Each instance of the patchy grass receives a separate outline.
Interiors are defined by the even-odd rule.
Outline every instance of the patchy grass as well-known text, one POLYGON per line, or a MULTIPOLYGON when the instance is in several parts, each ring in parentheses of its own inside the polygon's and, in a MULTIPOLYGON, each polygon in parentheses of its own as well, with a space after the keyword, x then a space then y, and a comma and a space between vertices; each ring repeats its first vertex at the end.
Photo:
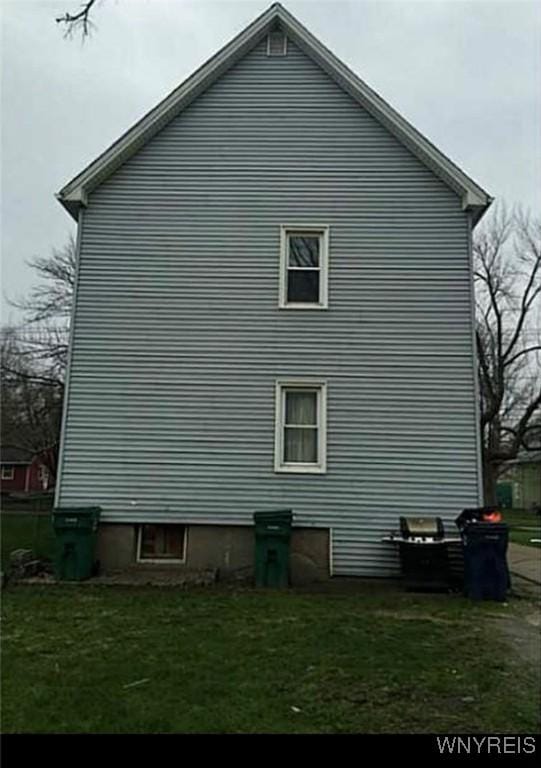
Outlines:
POLYGON ((459 597, 410 595, 377 586, 360 586, 347 594, 265 593, 250 590, 182 592, 174 589, 67 586, 48 587, 13 587, 3 594, 3 732, 266 732, 530 732, 538 730, 539 697, 539 664, 534 666, 509 650, 509 642, 495 630, 495 624, 509 619, 517 605, 473 604, 459 597))
POLYGON ((522 510, 503 510, 502 515, 504 520, 509 526, 509 531, 510 541, 518 544, 535 547, 540 547, 540 544, 531 543, 530 539, 534 538, 541 539, 541 516, 533 512, 529 512, 522 510))
POLYGON ((503 522, 507 523, 511 528, 520 527, 541 527, 541 516, 531 511, 530 512, 522 510, 511 510, 505 509, 501 511, 503 522))
POLYGON ((55 538, 50 515, 34 515, 22 513, 12 513, 2 510, 0 517, 1 547, 1 554, 2 570, 7 569, 10 552, 18 548, 32 549, 38 558, 53 558, 55 538))
POLYGON ((541 540, 541 528, 536 529, 512 529, 510 532, 510 540, 514 543, 532 547, 541 548, 541 543, 536 543, 531 541, 532 538, 541 540))

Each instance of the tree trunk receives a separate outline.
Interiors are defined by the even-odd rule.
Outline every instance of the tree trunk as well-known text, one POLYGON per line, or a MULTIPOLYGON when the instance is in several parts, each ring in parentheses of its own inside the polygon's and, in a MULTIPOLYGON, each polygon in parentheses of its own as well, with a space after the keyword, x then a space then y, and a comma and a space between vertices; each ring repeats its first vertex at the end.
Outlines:
POLYGON ((497 467, 489 460, 485 459, 483 463, 483 484, 484 506, 497 506, 497 501, 496 490, 498 474, 497 467))

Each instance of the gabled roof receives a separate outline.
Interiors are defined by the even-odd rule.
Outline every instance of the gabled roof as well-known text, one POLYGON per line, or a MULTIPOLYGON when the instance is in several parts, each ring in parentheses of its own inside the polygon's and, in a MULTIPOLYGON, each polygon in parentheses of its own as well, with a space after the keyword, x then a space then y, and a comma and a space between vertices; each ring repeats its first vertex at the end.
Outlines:
POLYGON ((31 463, 33 457, 32 453, 20 448, 3 444, 0 447, 0 464, 21 464, 26 465, 31 463))
POLYGON ((56 197, 76 220, 80 206, 87 204, 88 195, 167 124, 268 34, 269 30, 278 23, 290 39, 313 60, 340 86, 461 197, 463 208, 472 211, 474 222, 478 221, 493 200, 489 195, 357 76, 302 25, 279 3, 275 3, 212 57, 98 157, 62 189, 56 197))

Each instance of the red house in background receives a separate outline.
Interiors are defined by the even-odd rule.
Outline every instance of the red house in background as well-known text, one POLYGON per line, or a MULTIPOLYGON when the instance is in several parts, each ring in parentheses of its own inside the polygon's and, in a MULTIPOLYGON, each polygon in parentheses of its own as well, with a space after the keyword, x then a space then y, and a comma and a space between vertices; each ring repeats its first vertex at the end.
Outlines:
POLYGON ((53 486, 54 480, 48 467, 44 460, 44 453, 33 455, 21 449, 7 446, 2 446, 0 450, 0 490, 2 494, 46 491, 53 486))

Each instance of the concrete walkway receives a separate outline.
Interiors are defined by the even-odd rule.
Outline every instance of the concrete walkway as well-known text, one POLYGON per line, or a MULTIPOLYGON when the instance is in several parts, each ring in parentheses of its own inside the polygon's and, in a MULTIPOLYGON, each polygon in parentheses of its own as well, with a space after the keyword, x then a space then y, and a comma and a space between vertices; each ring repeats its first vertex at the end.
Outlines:
POLYGON ((541 587, 541 548, 525 546, 513 543, 509 543, 507 556, 509 569, 512 577, 518 577, 538 586, 541 587))

